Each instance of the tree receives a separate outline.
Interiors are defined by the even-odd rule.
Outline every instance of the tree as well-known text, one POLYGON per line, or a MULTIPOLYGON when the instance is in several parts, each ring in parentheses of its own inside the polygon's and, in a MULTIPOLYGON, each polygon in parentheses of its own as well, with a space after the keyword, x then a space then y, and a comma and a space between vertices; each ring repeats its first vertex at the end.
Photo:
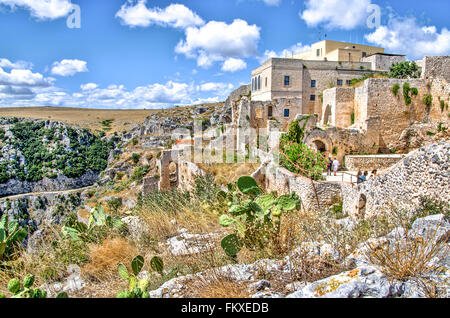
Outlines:
POLYGON ((405 61, 407 62, 393 63, 390 69, 389 77, 394 78, 402 79, 415 78, 419 78, 421 75, 421 71, 420 73, 419 68, 415 61, 411 62, 405 61))

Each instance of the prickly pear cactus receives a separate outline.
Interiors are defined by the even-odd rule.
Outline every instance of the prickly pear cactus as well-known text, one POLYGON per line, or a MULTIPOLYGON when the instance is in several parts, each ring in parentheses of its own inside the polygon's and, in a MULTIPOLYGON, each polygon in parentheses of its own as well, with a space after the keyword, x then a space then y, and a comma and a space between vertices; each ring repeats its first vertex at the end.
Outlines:
POLYGON ((240 177, 235 186, 231 185, 228 186, 229 192, 226 194, 221 194, 222 204, 229 207, 226 214, 222 214, 219 218, 219 223, 224 227, 234 227, 235 233, 227 236, 221 241, 221 245, 225 253, 230 257, 235 258, 243 246, 252 249, 265 246, 269 243, 277 238, 280 228, 282 213, 297 210, 300 206, 300 198, 294 193, 277 197, 275 193, 267 194, 263 194, 256 182, 251 176, 240 177), (235 191, 236 187, 240 192, 235 191))

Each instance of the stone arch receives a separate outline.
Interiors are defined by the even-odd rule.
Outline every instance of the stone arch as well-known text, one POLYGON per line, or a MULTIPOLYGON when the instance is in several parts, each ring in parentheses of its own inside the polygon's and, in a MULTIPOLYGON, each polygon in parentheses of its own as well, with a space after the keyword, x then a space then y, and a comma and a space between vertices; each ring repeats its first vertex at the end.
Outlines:
POLYGON ((332 140, 331 139, 326 132, 323 131, 318 129, 315 129, 306 137, 305 142, 307 145, 314 149, 316 149, 322 152, 331 153, 333 148, 332 140))

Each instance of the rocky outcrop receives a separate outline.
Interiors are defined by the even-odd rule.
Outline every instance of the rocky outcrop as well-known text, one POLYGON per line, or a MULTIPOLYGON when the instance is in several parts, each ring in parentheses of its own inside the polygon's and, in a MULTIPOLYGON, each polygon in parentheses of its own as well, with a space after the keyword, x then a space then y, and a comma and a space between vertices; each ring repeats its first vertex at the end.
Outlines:
MULTIPOLYGON (((405 280, 397 280, 386 275, 383 267, 378 264, 373 264, 368 257, 370 251, 368 245, 369 241, 374 249, 383 246, 396 246, 406 239, 406 229, 398 228, 386 236, 370 240, 364 243, 343 261, 339 254, 331 245, 317 242, 303 243, 288 256, 280 260, 263 259, 251 264, 228 265, 223 267, 210 269, 196 274, 175 278, 165 283, 159 288, 149 293, 151 298, 177 298, 192 297, 190 285, 196 281, 208 282, 219 276, 228 280, 245 284, 253 298, 355 298, 359 297, 378 298, 398 297, 407 298, 425 297, 426 292, 416 276, 405 280), (285 277, 291 278, 293 271, 304 270, 293 261, 301 255, 309 260, 318 257, 343 263, 355 268, 314 282, 307 283, 298 281, 286 283, 285 277), (274 290, 272 286, 279 285, 285 282, 285 289, 286 293, 274 290), (258 279, 261 273, 272 278, 267 280, 258 279)), ((440 242, 446 246, 432 258, 421 261, 440 269, 439 273, 430 271, 421 275, 420 279, 425 279, 441 288, 444 292, 448 287, 450 276, 450 260, 448 256, 448 239, 450 231, 450 224, 444 215, 434 215, 414 221, 408 236, 408 240, 422 240, 431 244, 440 242)), ((423 248, 429 248, 427 244, 423 248)))
POLYGON ((69 178, 59 173, 55 179, 52 179, 45 177, 41 181, 35 182, 24 181, 22 182, 16 179, 9 179, 6 183, 0 184, 0 197, 29 193, 60 191, 82 188, 93 185, 99 178, 99 174, 95 172, 91 171, 77 178, 69 178))

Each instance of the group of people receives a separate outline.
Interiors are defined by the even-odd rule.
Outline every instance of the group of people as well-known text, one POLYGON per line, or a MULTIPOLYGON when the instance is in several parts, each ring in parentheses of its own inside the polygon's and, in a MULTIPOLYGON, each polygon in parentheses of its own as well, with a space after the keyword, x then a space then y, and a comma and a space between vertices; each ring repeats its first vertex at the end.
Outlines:
POLYGON ((334 172, 334 176, 336 176, 336 174, 339 168, 340 164, 340 163, 337 159, 337 158, 332 159, 331 155, 330 157, 329 155, 328 160, 329 160, 327 166, 327 170, 328 176, 330 176, 332 175, 332 171, 334 172))
MULTIPOLYGON (((333 172, 335 177, 339 168, 340 164, 340 163, 337 158, 333 158, 330 154, 328 157, 327 172, 328 176, 332 176, 333 172)), ((367 181, 369 178, 369 172, 367 171, 362 172, 360 169, 357 174, 357 184, 360 184, 367 181)), ((373 178, 377 176, 378 171, 376 169, 371 172, 370 178, 373 178)))
MULTIPOLYGON (((368 171, 366 171, 363 173, 360 169, 357 174, 357 184, 360 184, 367 181, 369 179, 369 175, 368 171)), ((376 169, 372 171, 370 178, 373 178, 377 176, 377 172, 378 172, 376 169)))

